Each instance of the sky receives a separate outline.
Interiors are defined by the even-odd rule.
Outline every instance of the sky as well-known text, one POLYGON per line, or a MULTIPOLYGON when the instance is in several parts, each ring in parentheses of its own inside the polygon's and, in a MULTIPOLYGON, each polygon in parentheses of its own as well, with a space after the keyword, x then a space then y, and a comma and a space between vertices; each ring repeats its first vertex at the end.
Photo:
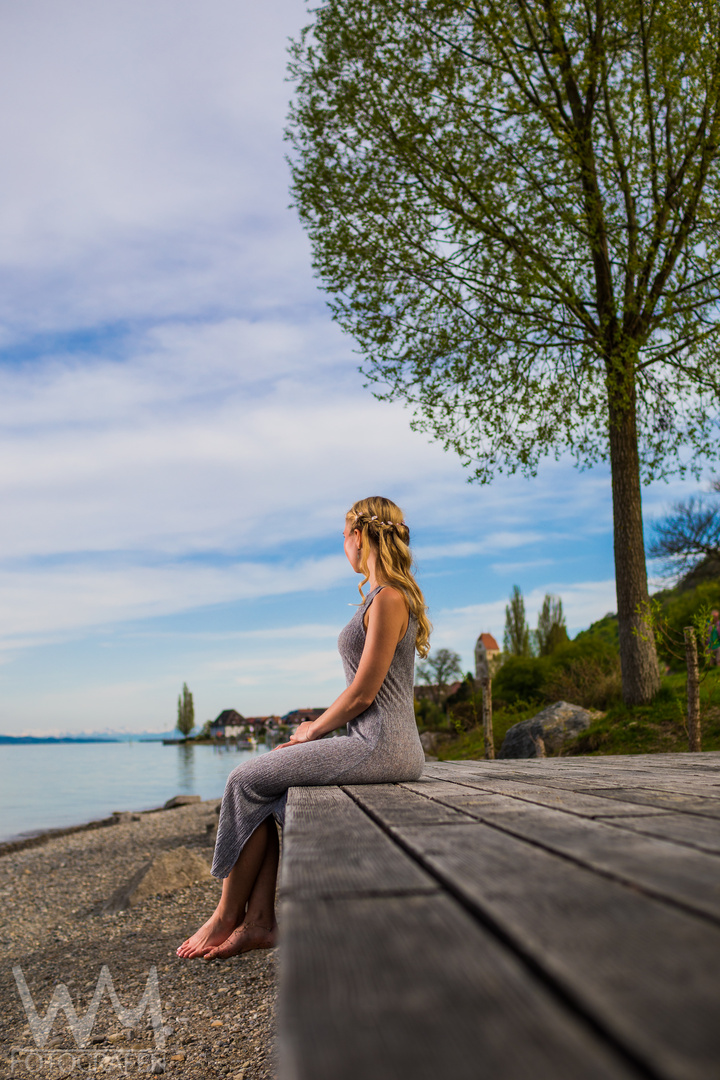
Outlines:
MULTIPOLYGON (((287 42, 309 18, 302 0, 244 0, 62 0, 4 1, 0 73, 0 377, 0 734, 169 731, 183 681, 192 689, 199 723, 230 707, 250 716, 329 704, 344 686, 336 639, 360 597, 341 545, 345 511, 359 497, 382 493, 399 503, 410 526, 418 573, 434 627, 432 646, 454 648, 469 671, 479 632, 502 638, 505 606, 514 583, 522 587, 531 627, 546 591, 562 597, 571 636, 615 608, 609 475, 605 467, 579 473, 566 458, 545 463, 534 480, 502 476, 489 486, 470 485, 458 458, 409 428, 410 414, 399 404, 378 403, 364 386, 354 343, 336 327, 312 272, 310 247, 290 203, 283 131, 292 89, 286 78, 287 42)), ((648 524, 698 484, 674 482, 644 489, 648 524)))

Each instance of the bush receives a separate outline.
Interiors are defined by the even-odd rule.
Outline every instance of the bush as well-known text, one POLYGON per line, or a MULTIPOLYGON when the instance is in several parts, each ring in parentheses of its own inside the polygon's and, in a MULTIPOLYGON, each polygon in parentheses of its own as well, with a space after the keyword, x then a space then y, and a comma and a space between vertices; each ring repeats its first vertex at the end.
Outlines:
POLYGON ((493 695, 498 705, 502 702, 513 705, 520 701, 542 703, 563 700, 586 707, 603 709, 621 697, 620 668, 618 650, 603 636, 589 636, 559 646, 550 656, 537 658, 510 658, 502 667, 493 683, 493 695))
POLYGON ((605 670, 598 661, 588 658, 576 660, 565 666, 558 666, 551 671, 543 686, 545 697, 552 702, 562 700, 588 708, 605 709, 621 699, 622 685, 619 657, 611 670, 605 670))
POLYGON ((447 730, 449 726, 448 718, 441 707, 426 698, 414 701, 414 707, 417 726, 420 731, 429 730, 447 730))
POLYGON ((545 697, 550 701, 564 700, 588 708, 604 709, 621 698, 622 690, 619 652, 605 636, 589 636, 560 647, 551 658, 551 665, 542 688, 545 697))
POLYGON ((527 702, 534 701, 541 701, 543 697, 542 690, 549 664, 554 657, 531 658, 523 657, 510 657, 504 663, 493 681, 493 698, 499 706, 500 701, 511 705, 520 700, 527 702))

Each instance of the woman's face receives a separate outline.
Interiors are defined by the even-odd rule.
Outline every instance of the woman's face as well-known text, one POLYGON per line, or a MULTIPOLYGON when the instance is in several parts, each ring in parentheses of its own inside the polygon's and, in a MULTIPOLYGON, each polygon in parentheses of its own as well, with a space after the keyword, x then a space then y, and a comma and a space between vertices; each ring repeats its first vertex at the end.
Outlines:
POLYGON ((344 548, 346 556, 355 572, 361 573, 360 564, 360 552, 361 534, 359 529, 352 530, 347 520, 343 531, 344 541, 344 548))

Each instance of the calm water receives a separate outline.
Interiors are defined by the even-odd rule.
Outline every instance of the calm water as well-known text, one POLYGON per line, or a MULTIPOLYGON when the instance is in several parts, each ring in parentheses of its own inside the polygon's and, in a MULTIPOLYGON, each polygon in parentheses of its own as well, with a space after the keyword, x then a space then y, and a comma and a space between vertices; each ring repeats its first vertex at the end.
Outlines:
POLYGON ((207 745, 164 746, 154 742, 115 743, 0 745, 0 841, 51 828, 60 828, 107 816, 117 810, 139 810, 157 807, 176 794, 198 794, 204 799, 221 797, 228 773, 240 762, 268 750, 261 744, 257 751, 228 749, 207 745))

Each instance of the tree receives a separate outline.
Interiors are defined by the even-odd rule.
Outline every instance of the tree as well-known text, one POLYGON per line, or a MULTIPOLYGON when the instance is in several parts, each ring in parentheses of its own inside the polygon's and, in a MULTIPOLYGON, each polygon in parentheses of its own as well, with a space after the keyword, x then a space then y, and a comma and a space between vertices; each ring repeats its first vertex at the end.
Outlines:
POLYGON ((183 736, 188 737, 194 726, 194 708, 192 694, 188 689, 187 684, 183 683, 182 693, 178 698, 178 703, 177 728, 183 736))
MULTIPOLYGON (((650 557, 663 559, 669 572, 686 572, 694 571, 704 560, 710 560, 716 567, 720 559, 720 505, 708 505, 701 497, 675 502, 670 513, 663 519, 655 524, 655 539, 650 543, 649 551, 650 557)), ((711 490, 720 493, 720 479, 712 481, 711 490)))
POLYGON ((561 644, 569 640, 565 623, 561 598, 546 594, 540 611, 538 615, 538 624, 534 635, 539 655, 543 656, 550 655, 561 644))
POLYGON ((291 52, 296 94, 290 117, 294 200, 311 238, 315 268, 330 296, 334 317, 359 342, 364 371, 379 398, 410 403, 415 429, 428 431, 459 454, 473 477, 484 483, 503 470, 533 475, 543 457, 569 450, 579 466, 610 460, 617 598, 624 699, 629 703, 649 702, 660 684, 653 637, 644 633, 643 605, 648 598, 640 482, 690 469, 697 475, 705 455, 716 455, 714 424, 720 380, 717 319, 720 294, 719 168, 720 126, 720 7, 712 0, 683 4, 675 0, 381 0, 325 0, 291 52))
POLYGON ((431 698, 437 706, 443 704, 447 695, 450 682, 462 678, 461 656, 452 650, 441 648, 430 654, 427 659, 417 664, 417 678, 431 689, 431 698))
POLYGON ((503 651, 510 655, 526 657, 532 655, 530 633, 525 614, 524 599, 519 587, 515 584, 510 598, 510 602, 506 607, 506 617, 503 642, 503 651))

